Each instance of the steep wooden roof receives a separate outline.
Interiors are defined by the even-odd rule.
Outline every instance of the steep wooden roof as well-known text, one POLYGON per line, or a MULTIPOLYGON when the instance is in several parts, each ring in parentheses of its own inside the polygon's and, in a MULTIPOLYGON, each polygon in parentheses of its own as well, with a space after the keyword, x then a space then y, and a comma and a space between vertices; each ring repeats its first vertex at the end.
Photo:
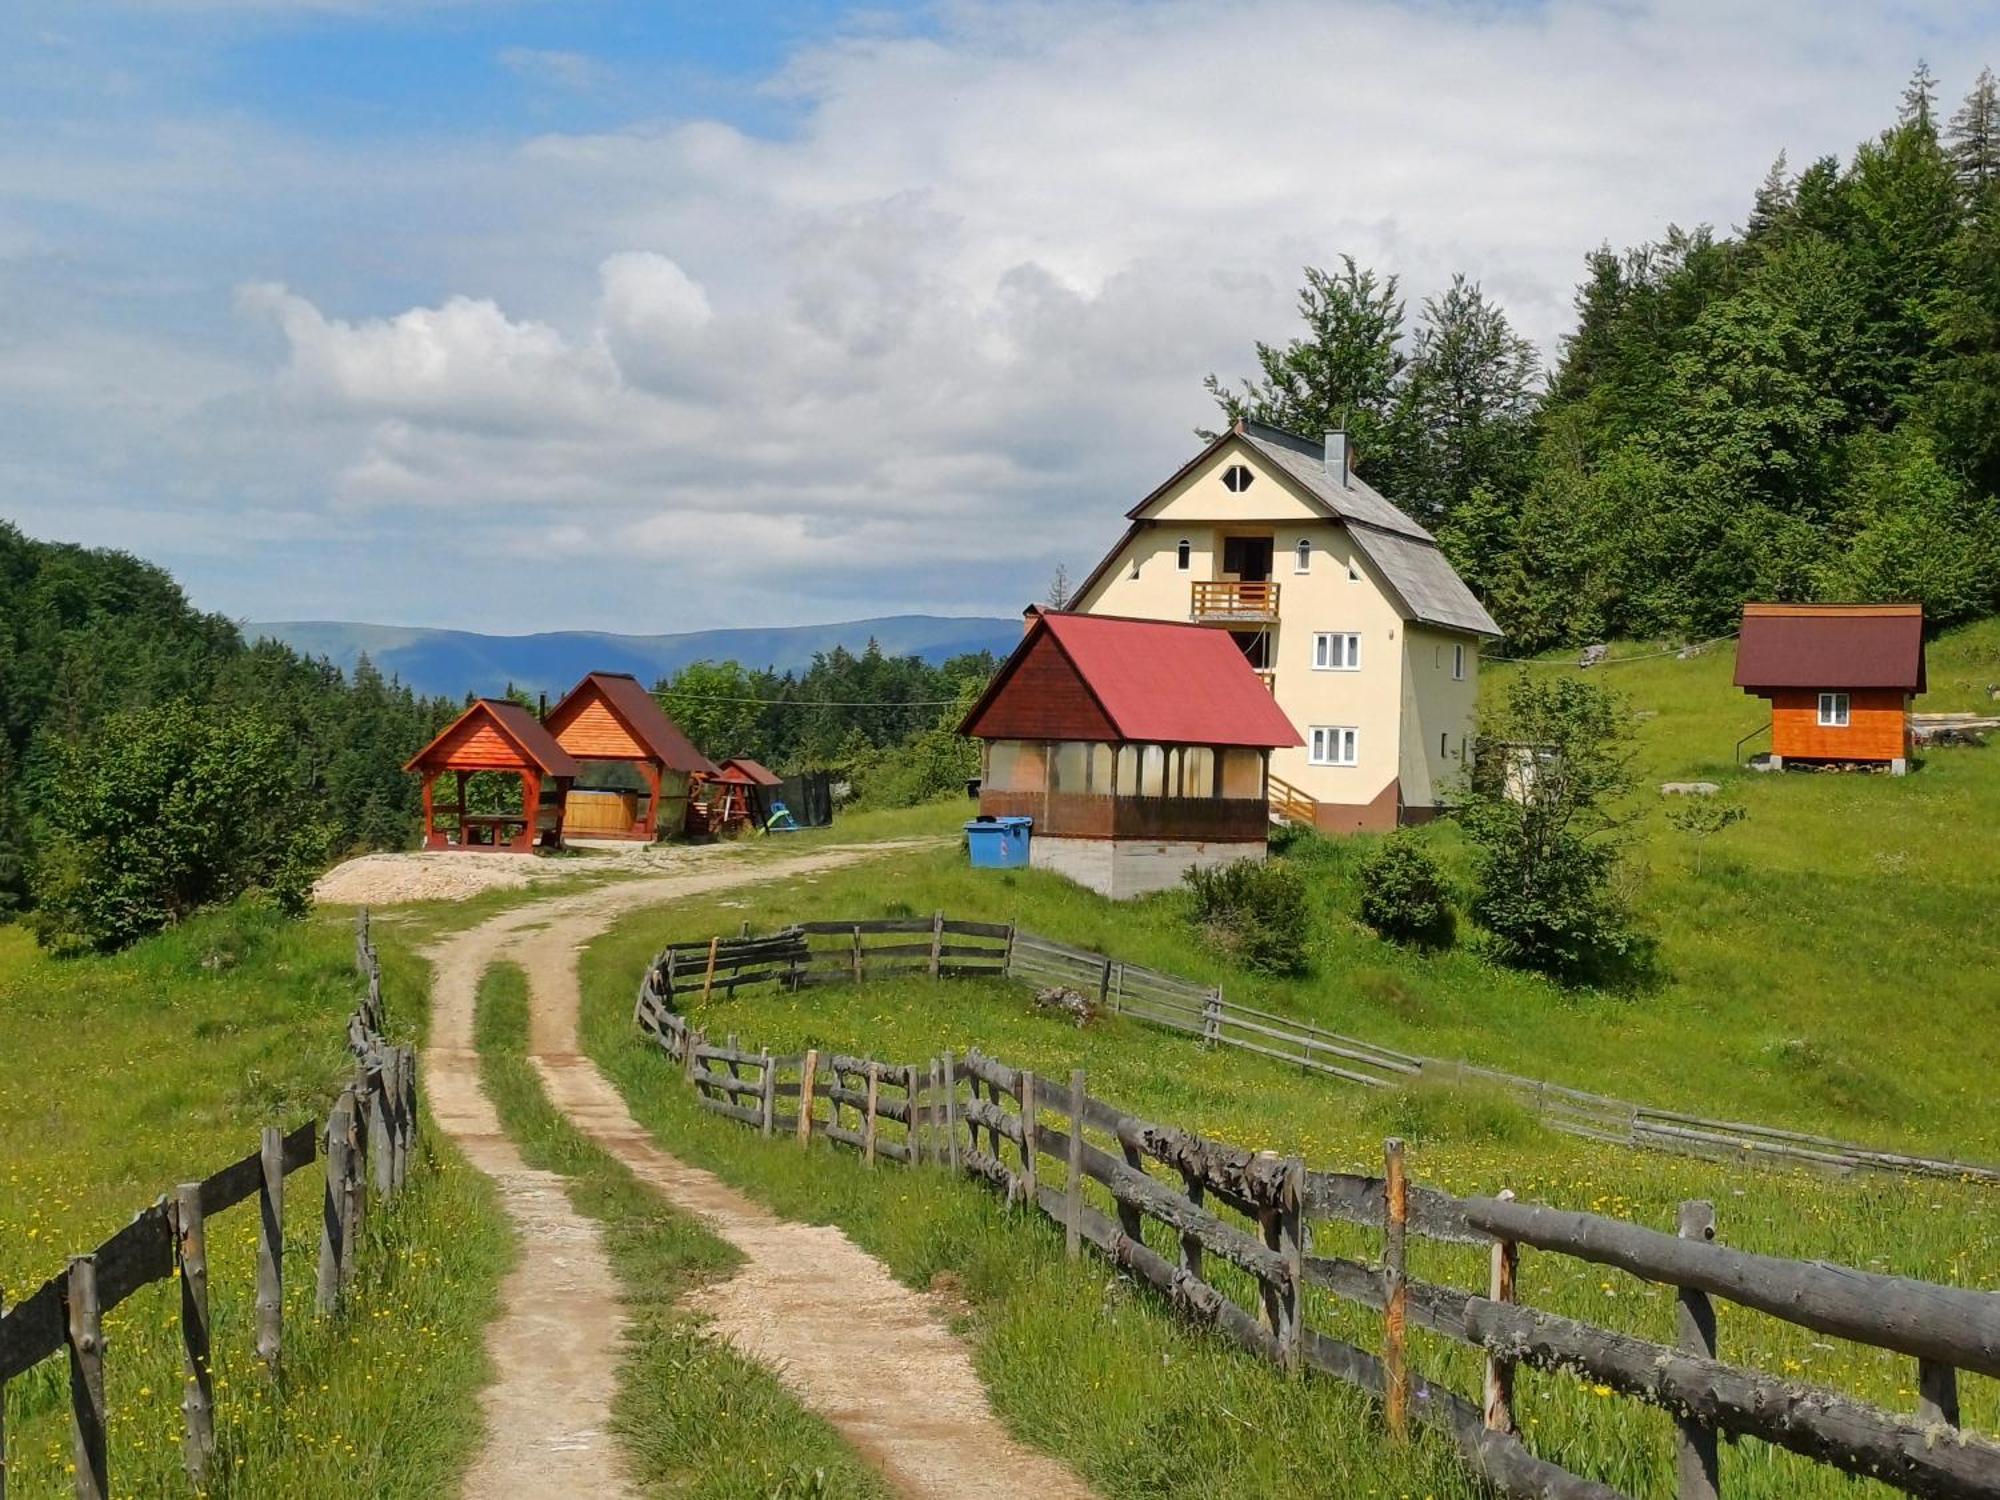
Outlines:
POLYGON ((1909 603, 1868 605, 1840 604, 1812 605, 1752 603, 1744 606, 1737 653, 1735 685, 1753 691, 1781 688, 1898 688, 1911 693, 1926 689, 1922 606, 1909 603))
POLYGON ((479 698, 403 766, 405 771, 421 769, 504 769, 537 770, 555 778, 573 778, 579 772, 577 762, 548 732, 531 712, 508 700, 479 698))
POLYGON ((783 779, 752 758, 740 756, 727 758, 721 763, 723 772, 739 772, 752 784, 767 787, 776 787, 783 784, 783 779))
POLYGON ((669 770, 686 774, 714 775, 717 769, 693 744, 635 677, 625 673, 591 672, 581 679, 548 715, 548 722, 558 739, 568 744, 564 736, 593 703, 603 703, 644 751, 669 770))

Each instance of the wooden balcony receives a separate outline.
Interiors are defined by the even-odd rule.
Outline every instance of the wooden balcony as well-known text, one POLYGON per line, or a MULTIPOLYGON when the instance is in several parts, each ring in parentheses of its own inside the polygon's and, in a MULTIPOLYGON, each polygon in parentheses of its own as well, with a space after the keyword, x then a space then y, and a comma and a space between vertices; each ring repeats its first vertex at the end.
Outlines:
POLYGON ((1244 582, 1198 582, 1191 584, 1191 619, 1198 623, 1262 622, 1277 620, 1280 586, 1274 581, 1244 582))

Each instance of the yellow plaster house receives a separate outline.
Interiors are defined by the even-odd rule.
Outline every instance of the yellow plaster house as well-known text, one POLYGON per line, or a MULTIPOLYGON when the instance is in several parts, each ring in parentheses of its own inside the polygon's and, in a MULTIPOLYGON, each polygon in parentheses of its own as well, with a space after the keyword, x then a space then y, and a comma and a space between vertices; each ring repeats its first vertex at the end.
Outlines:
POLYGON ((1080 613, 1202 623, 1231 633, 1306 743, 1272 755, 1271 810, 1327 831, 1375 830, 1427 819, 1450 797, 1472 735, 1480 647, 1502 634, 1427 532, 1354 474, 1342 432, 1315 441, 1254 422, 1238 422, 1128 513, 1129 529, 1066 606, 1080 613))

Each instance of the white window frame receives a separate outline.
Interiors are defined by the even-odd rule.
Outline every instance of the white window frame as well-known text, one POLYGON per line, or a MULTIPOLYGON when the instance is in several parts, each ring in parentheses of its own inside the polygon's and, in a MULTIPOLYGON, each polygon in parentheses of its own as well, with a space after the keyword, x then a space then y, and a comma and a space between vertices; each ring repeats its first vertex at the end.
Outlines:
POLYGON ((1294 560, 1294 573, 1301 575, 1310 573, 1313 548, 1310 539, 1300 539, 1293 548, 1294 560))
POLYGON ((1358 671, 1360 666, 1359 655, 1361 637, 1358 632, 1315 632, 1313 639, 1313 668, 1317 671, 1358 671))
POLYGON ((1355 767, 1358 763, 1358 728, 1350 726, 1315 725, 1309 730, 1309 763, 1315 766, 1338 767, 1355 767))
POLYGON ((1176 565, 1178 571, 1190 571, 1192 559, 1191 539, 1183 538, 1178 541, 1176 549, 1176 565))
POLYGON ((1823 728, 1847 728, 1851 726, 1851 694, 1843 692, 1820 692, 1818 696, 1817 725, 1823 728))
POLYGON ((1466 677, 1466 652, 1465 645, 1461 642, 1456 642, 1453 647, 1453 658, 1452 675, 1455 680, 1463 681, 1466 677))

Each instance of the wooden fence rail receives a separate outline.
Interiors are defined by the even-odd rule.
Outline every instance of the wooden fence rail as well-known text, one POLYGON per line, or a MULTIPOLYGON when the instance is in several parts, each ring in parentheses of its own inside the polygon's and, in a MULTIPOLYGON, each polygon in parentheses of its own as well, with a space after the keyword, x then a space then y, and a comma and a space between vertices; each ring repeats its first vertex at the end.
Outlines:
POLYGON ((336 1312, 351 1275, 372 1170, 377 1196, 392 1200, 404 1186, 416 1139, 415 1050, 386 1041, 380 970, 364 910, 356 920, 355 963, 366 988, 345 1029, 357 1069, 323 1122, 309 1120, 288 1131, 265 1127, 257 1150, 157 1200, 92 1252, 71 1258, 66 1269, 11 1306, 0 1295, 0 1500, 6 1495, 4 1386, 46 1359, 66 1352, 70 1364, 75 1485, 78 1500, 105 1500, 110 1491, 103 1317, 148 1284, 178 1278, 183 1356, 184 1463, 194 1490, 201 1493, 215 1449, 206 1221, 254 1197, 259 1205, 255 1302, 255 1352, 266 1376, 276 1383, 282 1368, 284 1286, 283 1199, 285 1177, 319 1160, 323 1141, 326 1166, 317 1302, 321 1314, 336 1312))
MULTIPOLYGON (((714 1045, 672 1002, 654 967, 641 983, 635 1020, 689 1080, 703 1108, 805 1145, 815 1136, 858 1151, 868 1163, 936 1164, 981 1179, 1060 1226, 1070 1255, 1087 1243, 1195 1320, 1281 1367, 1338 1379, 1377 1397, 1392 1435, 1417 1422, 1437 1428, 1499 1493, 1542 1500, 1618 1500, 1619 1491, 1537 1456, 1518 1434, 1513 1371, 1522 1363, 1584 1379, 1665 1410, 1677 1421, 1680 1500, 1717 1497, 1716 1435, 1751 1436, 1819 1463, 1926 1497, 2000 1496, 2000 1444, 1958 1426, 1957 1375, 2000 1375, 2000 1295, 1743 1252, 1715 1243, 1710 1205, 1683 1204, 1680 1234, 1666 1234, 1606 1217, 1493 1198, 1461 1198, 1408 1179, 1400 1142, 1386 1142, 1381 1176, 1309 1170, 1305 1161, 1242 1148, 1138 1117, 1089 1093, 1082 1070, 1044 1079, 975 1050, 912 1064, 816 1051, 779 1057, 730 1037, 714 1045), (1915 1361, 1916 1411, 1895 1413, 1833 1391, 1731 1365, 1717 1356, 1712 1297, 1915 1361), (1675 1349, 1519 1304, 1514 1270, 1521 1245, 1624 1270, 1677 1290, 1683 1337, 1675 1349), (1478 1400, 1426 1381, 1411 1354, 1411 1326, 1480 1352, 1486 1369, 1478 1400), (1409 1273, 1410 1240, 1486 1248, 1490 1270, 1476 1289, 1426 1282, 1409 1273), (1370 1349, 1312 1326, 1310 1291, 1371 1314, 1380 1330, 1370 1349), (1366 1261, 1315 1251, 1315 1227, 1330 1222, 1379 1234, 1379 1256, 1366 1261)), ((829 939, 850 971, 903 960, 870 948, 866 939, 929 929, 938 943, 950 924, 819 924, 787 931, 807 948, 804 971, 822 962, 811 940, 829 939)), ((1001 929, 973 934, 1006 954, 1005 971, 1088 978, 1078 955, 1001 929)), ((677 993, 714 993, 710 972, 726 972, 727 947, 693 944, 703 970, 677 993)), ((1098 959, 1097 984, 1115 997, 1125 976, 1098 959)))
POLYGON ((1000 977, 1030 985, 1070 987, 1112 1013, 1297 1067, 1304 1072, 1372 1088, 1398 1087, 1416 1080, 1481 1084, 1506 1092, 1552 1129, 1595 1140, 1710 1159, 1951 1179, 2000 1185, 2000 1167, 1892 1151, 1752 1123, 1704 1119, 1466 1063, 1402 1052, 1226 999, 1221 989, 1002 925, 936 916, 797 924, 772 934, 669 945, 646 971, 635 1013, 692 995, 706 999, 762 984, 788 989, 901 976, 1000 977))

